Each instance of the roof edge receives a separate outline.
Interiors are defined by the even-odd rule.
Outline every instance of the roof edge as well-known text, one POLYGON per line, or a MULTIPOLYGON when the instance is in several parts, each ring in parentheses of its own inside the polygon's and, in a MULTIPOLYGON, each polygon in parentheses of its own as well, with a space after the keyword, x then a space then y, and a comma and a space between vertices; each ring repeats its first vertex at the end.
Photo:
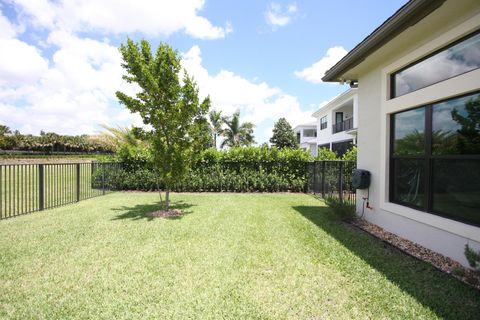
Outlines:
POLYGON ((404 5, 391 16, 355 47, 343 58, 327 71, 321 80, 325 82, 340 82, 343 80, 359 80, 357 79, 339 79, 343 74, 359 64, 374 52, 387 43, 399 34, 408 28, 414 25, 442 5, 447 0, 412 0, 404 5))
POLYGON ((323 113, 323 112, 336 104, 342 100, 352 98, 357 92, 357 88, 349 88, 349 89, 341 93, 329 101, 324 105, 315 111, 312 115, 312 117, 318 118, 319 115, 323 113))

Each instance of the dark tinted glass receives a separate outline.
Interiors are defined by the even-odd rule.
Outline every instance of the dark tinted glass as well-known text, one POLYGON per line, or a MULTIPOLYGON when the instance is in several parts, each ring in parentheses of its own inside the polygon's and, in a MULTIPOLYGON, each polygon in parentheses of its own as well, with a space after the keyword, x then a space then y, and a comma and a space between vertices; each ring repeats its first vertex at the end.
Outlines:
POLYGON ((320 121, 321 126, 320 126, 322 131, 324 129, 327 127, 327 116, 325 116, 321 118, 320 121))
POLYGON ((399 113, 393 115, 394 119, 394 156, 415 155, 423 155, 425 151, 425 108, 418 108, 416 109, 399 113))
POLYGON ((480 32, 469 38, 441 51, 434 55, 407 68, 392 75, 393 87, 392 98, 400 96, 405 94, 428 86, 433 84, 456 76, 478 68, 480 68, 480 32))
POLYGON ((439 104, 433 105, 432 124, 432 151, 434 155, 461 154, 480 154, 480 94, 475 94, 447 101, 439 104))
POLYGON ((445 160, 435 159, 433 165, 433 210, 437 212, 446 214, 454 219, 473 223, 480 226, 480 160, 445 160))
POLYGON ((395 159, 393 162, 393 201, 418 207, 425 207, 425 191, 424 182, 425 178, 424 159, 395 159))

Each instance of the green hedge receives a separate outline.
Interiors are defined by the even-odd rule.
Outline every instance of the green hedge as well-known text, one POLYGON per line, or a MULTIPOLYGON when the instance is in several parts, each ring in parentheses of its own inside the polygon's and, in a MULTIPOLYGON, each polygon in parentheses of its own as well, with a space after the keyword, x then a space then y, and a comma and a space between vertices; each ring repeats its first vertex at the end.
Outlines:
MULTIPOLYGON (((274 192, 285 191, 300 192, 305 191, 307 183, 307 166, 310 156, 302 150, 253 147, 234 148, 226 151, 218 151, 214 149, 209 149, 203 152, 194 163, 185 178, 173 187, 173 191, 181 191, 202 192, 206 191, 251 192, 274 192)), ((149 156, 147 150, 137 150, 123 149, 118 152, 121 169, 109 174, 109 178, 113 181, 116 188, 122 190, 134 190, 151 191, 157 189, 157 176, 149 164, 149 156)), ((164 184, 159 180, 160 188, 164 189, 164 184)))

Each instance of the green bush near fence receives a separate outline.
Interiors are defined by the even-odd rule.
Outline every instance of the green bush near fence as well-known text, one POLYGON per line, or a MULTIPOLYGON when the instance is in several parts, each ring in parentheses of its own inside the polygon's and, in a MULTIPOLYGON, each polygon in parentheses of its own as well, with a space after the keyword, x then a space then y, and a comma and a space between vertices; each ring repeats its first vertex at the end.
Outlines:
POLYGON ((352 221, 356 217, 355 210, 355 203, 353 202, 346 201, 342 200, 337 197, 328 196, 326 197, 325 198, 325 202, 332 210, 336 216, 340 219, 344 221, 352 221))
MULTIPOLYGON (((174 186, 174 191, 204 192, 208 191, 217 192, 221 191, 238 192, 279 192, 283 191, 300 192, 305 191, 308 171, 307 164, 310 159, 309 154, 300 149, 284 149, 270 148, 244 147, 242 148, 234 148, 224 151, 212 149, 205 150, 190 169, 188 176, 174 186)), ((149 156, 146 150, 129 149, 125 148, 118 153, 118 159, 122 164, 122 169, 110 174, 111 179, 115 180, 116 187, 121 190, 138 190, 147 191, 156 190, 158 176, 149 165, 149 156), (114 179, 111 175, 116 175, 114 179)), ((163 183, 159 180, 159 187, 163 189, 163 183)))

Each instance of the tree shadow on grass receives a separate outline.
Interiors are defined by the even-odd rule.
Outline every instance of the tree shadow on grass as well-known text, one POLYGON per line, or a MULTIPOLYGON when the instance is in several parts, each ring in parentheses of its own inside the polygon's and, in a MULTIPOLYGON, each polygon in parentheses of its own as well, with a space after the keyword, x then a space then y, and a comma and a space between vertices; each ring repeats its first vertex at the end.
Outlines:
MULTIPOLYGON (((462 283, 456 279, 439 271, 429 264, 418 260, 407 255, 395 248, 366 233, 341 222, 336 218, 328 207, 312 206, 293 206, 295 210, 333 237, 345 247, 382 274, 391 282, 413 297, 420 303, 434 312, 437 316, 447 319, 478 319, 480 312, 480 292, 462 283)), ((349 269, 349 264, 345 263, 343 272, 350 273, 355 271, 349 269)))
POLYGON ((136 220, 145 219, 149 221, 154 219, 158 219, 177 220, 182 218, 186 215, 192 213, 192 211, 188 209, 194 206, 193 204, 187 203, 183 201, 174 201, 176 202, 171 202, 170 207, 172 209, 176 209, 181 210, 182 214, 183 215, 160 218, 155 218, 148 215, 150 213, 159 210, 163 209, 163 204, 158 203, 142 204, 136 205, 132 207, 122 206, 111 210, 123 212, 112 219, 113 220, 120 220, 125 219, 136 220))

